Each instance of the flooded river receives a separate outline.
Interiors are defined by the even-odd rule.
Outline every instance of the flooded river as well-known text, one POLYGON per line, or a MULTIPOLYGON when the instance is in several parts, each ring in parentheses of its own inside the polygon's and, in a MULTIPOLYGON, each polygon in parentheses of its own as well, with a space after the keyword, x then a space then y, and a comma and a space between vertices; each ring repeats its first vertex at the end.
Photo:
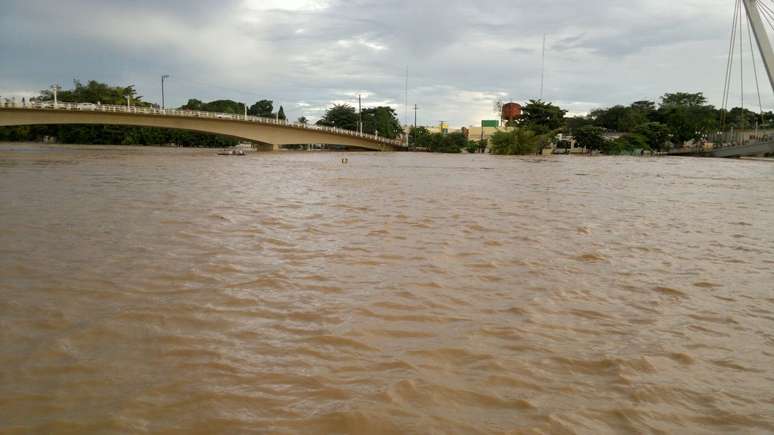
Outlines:
POLYGON ((673 158, 507 157, 394 153, 274 153, 218 158, 213 151, 122 147, 77 147, 0 144, 0 433, 364 433, 372 434, 581 433, 774 433, 774 162, 673 158))

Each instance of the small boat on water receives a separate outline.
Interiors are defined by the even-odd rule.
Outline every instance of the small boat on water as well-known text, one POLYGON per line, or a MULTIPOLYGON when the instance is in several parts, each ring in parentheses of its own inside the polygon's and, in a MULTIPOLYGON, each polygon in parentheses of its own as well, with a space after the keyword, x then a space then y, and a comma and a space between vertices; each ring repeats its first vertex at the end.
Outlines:
POLYGON ((240 149, 236 149, 238 150, 225 150, 221 152, 218 152, 217 155, 222 156, 244 156, 246 155, 244 151, 240 149))

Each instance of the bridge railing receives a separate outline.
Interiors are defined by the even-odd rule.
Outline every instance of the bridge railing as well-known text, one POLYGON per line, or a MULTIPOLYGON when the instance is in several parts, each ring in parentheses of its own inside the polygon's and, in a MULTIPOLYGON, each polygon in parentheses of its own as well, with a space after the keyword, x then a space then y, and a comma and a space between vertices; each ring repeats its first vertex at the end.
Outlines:
POLYGON ((248 115, 174 109, 164 109, 153 107, 143 107, 123 105, 111 105, 87 103, 75 103, 61 102, 55 103, 50 101, 42 102, 33 101, 20 103, 13 100, 0 101, 0 107, 21 109, 79 111, 140 114, 164 116, 174 116, 190 118, 202 118, 232 120, 268 125, 275 125, 290 128, 328 132, 336 135, 351 136, 374 142, 395 146, 404 146, 402 141, 354 131, 332 127, 303 124, 274 118, 259 117, 248 115))
POLYGON ((754 133, 752 134, 731 131, 711 134, 702 142, 689 146, 674 148, 670 153, 677 154, 707 153, 719 150, 766 144, 774 143, 774 137, 762 132, 760 134, 754 133))

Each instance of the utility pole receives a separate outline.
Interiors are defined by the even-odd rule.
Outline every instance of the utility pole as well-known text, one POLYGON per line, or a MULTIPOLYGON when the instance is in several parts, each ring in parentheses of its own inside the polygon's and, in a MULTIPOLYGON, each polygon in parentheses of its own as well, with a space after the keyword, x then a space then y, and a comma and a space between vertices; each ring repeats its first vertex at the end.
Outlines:
POLYGON ((162 101, 162 109, 165 109, 165 98, 164 85, 165 79, 169 78, 171 76, 167 74, 161 76, 161 81, 162 101))
POLYGON ((743 0, 747 14, 749 20, 752 28, 769 78, 770 84, 774 91, 774 54, 769 37, 759 10, 757 4, 761 0, 743 0))
POLYGON ((404 124, 408 124, 408 87, 409 73, 409 69, 407 65, 406 68, 405 84, 404 105, 404 124))
POLYGON ((362 135, 363 131, 362 112, 362 105, 361 94, 358 94, 358 107, 359 105, 358 112, 359 117, 358 124, 358 130, 361 135, 362 135))
POLYGON ((414 138, 413 148, 416 149, 417 145, 416 141, 417 121, 417 111, 418 109, 417 104, 414 104, 414 118, 413 129, 410 129, 406 134, 406 143, 409 147, 410 132, 413 131, 415 135, 414 138))
POLYGON ((540 100, 542 101, 544 93, 544 82, 545 64, 545 60, 546 38, 546 34, 543 35, 542 54, 542 64, 541 75, 540 96, 540 100))

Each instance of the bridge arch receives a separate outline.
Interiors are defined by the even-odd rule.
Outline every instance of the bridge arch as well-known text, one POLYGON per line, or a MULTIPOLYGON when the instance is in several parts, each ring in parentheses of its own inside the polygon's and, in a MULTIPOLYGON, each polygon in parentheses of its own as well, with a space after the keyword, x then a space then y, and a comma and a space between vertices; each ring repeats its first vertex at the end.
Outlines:
POLYGON ((272 145, 275 150, 284 145, 304 144, 318 144, 347 146, 379 151, 394 151, 402 147, 397 141, 349 131, 290 123, 268 119, 207 112, 196 112, 142 108, 129 108, 121 106, 93 106, 75 105, 60 103, 55 110, 53 106, 33 105, 25 107, 0 107, 0 126, 45 125, 85 124, 94 125, 118 125, 175 129, 215 134, 272 145))

